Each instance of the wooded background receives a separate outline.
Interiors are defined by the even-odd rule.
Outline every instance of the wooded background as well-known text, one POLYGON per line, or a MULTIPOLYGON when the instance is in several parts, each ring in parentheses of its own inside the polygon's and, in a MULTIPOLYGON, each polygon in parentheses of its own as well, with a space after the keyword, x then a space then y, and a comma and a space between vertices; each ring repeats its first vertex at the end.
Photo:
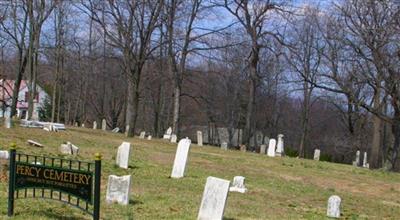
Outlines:
MULTIPOLYGON (((370 167, 399 170, 400 120, 400 14, 398 1, 370 0, 326 1, 320 5, 311 2, 258 0, 86 0, 79 1, 35 0, 0 0, 0 78, 14 79, 13 103, 9 106, 15 114, 19 84, 23 78, 29 81, 30 98, 34 96, 36 84, 43 86, 51 97, 42 112, 42 120, 71 124, 99 122, 105 117, 109 128, 126 128, 129 124, 128 137, 143 130, 160 137, 169 125, 179 137, 182 127, 199 126, 226 127, 230 132, 237 128, 243 129, 243 143, 248 144, 251 136, 258 130, 268 137, 276 137, 278 133, 284 134, 287 153, 311 158, 314 150, 319 147, 330 161, 351 163, 357 150, 368 151, 370 167)), ((28 118, 32 115, 33 99, 29 99, 28 118)))

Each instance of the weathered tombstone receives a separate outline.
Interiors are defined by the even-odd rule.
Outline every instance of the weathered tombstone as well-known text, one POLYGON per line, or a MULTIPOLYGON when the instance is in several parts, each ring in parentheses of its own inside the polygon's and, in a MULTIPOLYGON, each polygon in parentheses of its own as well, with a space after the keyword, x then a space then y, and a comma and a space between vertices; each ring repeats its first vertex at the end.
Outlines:
POLYGON ((96 130, 97 128, 97 121, 94 121, 93 124, 93 129, 96 130))
POLYGON ((106 131, 107 127, 106 119, 102 119, 102 130, 105 131, 106 131))
POLYGON ((10 128, 12 127, 12 122, 10 117, 8 116, 7 115, 4 119, 5 124, 5 128, 9 129, 10 128))
POLYGON ((208 177, 207 180, 204 191, 198 215, 198 220, 222 220, 229 190, 230 181, 214 177, 208 177))
POLYGON ((203 146, 203 136, 201 131, 197 131, 197 145, 199 146, 203 146))
POLYGON ((113 129, 112 132, 113 133, 118 133, 120 131, 119 127, 117 127, 113 129))
POLYGON ((275 157, 275 156, 276 140, 274 139, 270 139, 269 141, 269 145, 267 155, 271 157, 275 157))
POLYGON ((315 149, 314 154, 314 160, 319 161, 320 159, 320 150, 319 149, 315 149))
POLYGON ((340 218, 340 212, 341 198, 335 194, 328 199, 327 216, 333 218, 340 218))
POLYGON ((167 136, 168 135, 172 135, 172 129, 170 126, 166 131, 167 136))
POLYGON ((283 138, 284 136, 283 134, 279 134, 278 136, 278 140, 276 150, 276 154, 274 155, 279 156, 284 156, 284 142, 283 138))
POLYGON ((173 135, 172 133, 170 142, 172 143, 176 143, 177 141, 177 137, 174 133, 173 135))
POLYGON ((147 140, 152 140, 152 136, 150 134, 147 138, 147 140))
POLYGON ((83 128, 85 128, 85 124, 83 122, 81 126, 83 128))
POLYGON ((176 153, 173 167, 171 175, 172 178, 180 178, 184 176, 186 164, 188 159, 188 155, 191 143, 191 140, 187 138, 186 138, 179 141, 176 153))
POLYGON ((266 144, 262 144, 261 146, 260 144, 260 154, 266 154, 266 150, 267 146, 266 144))
POLYGON ((166 139, 170 140, 171 139, 172 129, 170 126, 166 131, 167 132, 163 135, 163 139, 166 139))
POLYGON ((245 177, 241 176, 235 176, 233 180, 232 186, 229 189, 230 192, 236 192, 245 193, 247 190, 245 186, 245 177))
POLYGON ((27 142, 28 144, 36 147, 40 147, 42 148, 45 146, 41 144, 32 140, 28 140, 27 142))
POLYGON ((354 162, 353 160, 353 166, 359 166, 360 164, 360 152, 359 149, 356 153, 356 158, 354 162))
POLYGON ((120 167, 125 169, 129 169, 128 168, 130 153, 130 148, 131 144, 128 142, 123 142, 118 148, 116 159, 116 164, 120 167))
POLYGON ((75 122, 74 125, 76 127, 78 127, 78 122, 75 122))
POLYGON ((367 161, 367 152, 364 152, 363 165, 364 168, 369 168, 369 163, 367 161))
POLYGON ((60 152, 63 154, 76 155, 78 155, 79 149, 80 148, 76 146, 69 142, 65 143, 67 144, 61 144, 60 148, 60 152))
POLYGON ((228 150, 228 146, 227 142, 222 142, 221 145, 221 149, 224 150, 228 150))
POLYGON ((146 132, 144 131, 143 130, 140 134, 139 138, 142 139, 146 138, 145 137, 146 132))
POLYGON ((0 151, 0 159, 7 160, 9 159, 9 152, 7 151, 0 151))
POLYGON ((130 185, 131 179, 131 175, 122 176, 110 175, 108 179, 106 198, 106 202, 109 204, 113 203, 117 202, 116 203, 124 205, 128 205, 129 203, 130 185))
POLYGON ((246 145, 242 144, 241 146, 240 144, 240 151, 242 152, 246 152, 247 148, 246 145))

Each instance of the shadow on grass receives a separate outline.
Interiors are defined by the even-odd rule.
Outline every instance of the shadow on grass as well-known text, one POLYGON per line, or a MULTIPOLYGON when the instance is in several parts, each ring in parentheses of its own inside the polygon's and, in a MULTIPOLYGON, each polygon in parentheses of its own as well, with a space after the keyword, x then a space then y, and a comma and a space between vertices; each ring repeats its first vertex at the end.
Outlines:
POLYGON ((131 205, 139 205, 144 203, 141 201, 139 201, 131 199, 129 201, 130 206, 131 205))
POLYGON ((223 220, 235 220, 235 218, 233 218, 223 217, 223 220))
MULTIPOLYGON (((47 218, 52 219, 69 220, 84 220, 88 218, 80 217, 69 217, 63 216, 59 214, 55 213, 54 212, 45 210, 40 210, 42 211, 36 211, 34 212, 35 216, 39 215, 41 216, 45 216, 47 218)), ((15 214, 14 216, 18 216, 20 214, 16 213, 15 214)))
POLYGON ((131 169, 138 169, 140 167, 136 166, 129 165, 128 168, 131 169))

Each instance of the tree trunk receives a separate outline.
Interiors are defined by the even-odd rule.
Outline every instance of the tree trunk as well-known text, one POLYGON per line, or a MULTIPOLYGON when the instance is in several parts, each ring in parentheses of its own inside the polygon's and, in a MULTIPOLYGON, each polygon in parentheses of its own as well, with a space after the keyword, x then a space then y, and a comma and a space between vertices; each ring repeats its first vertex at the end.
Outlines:
MULTIPOLYGON (((379 156, 381 145, 381 135, 382 121, 379 117, 374 114, 372 116, 373 129, 372 140, 371 151, 371 155, 369 163, 371 169, 375 169, 380 168, 380 154, 379 156)), ((376 108, 379 112, 380 100, 380 91, 378 88, 374 95, 374 100, 373 102, 375 110, 376 108)))

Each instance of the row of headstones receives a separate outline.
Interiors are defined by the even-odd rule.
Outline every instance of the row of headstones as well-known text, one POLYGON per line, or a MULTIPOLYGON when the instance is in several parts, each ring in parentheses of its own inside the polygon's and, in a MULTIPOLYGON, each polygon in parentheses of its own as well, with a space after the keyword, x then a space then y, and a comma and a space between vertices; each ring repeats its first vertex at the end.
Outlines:
MULTIPOLYGON (((260 147, 260 154, 266 154, 271 157, 280 156, 284 156, 284 141, 283 139, 284 135, 279 133, 278 138, 278 142, 274 139, 269 139, 269 142, 268 149, 267 151, 267 146, 263 143, 260 147)), ((199 146, 203 146, 203 136, 201 131, 197 131, 197 145, 199 146)), ((221 145, 221 149, 226 150, 228 150, 228 143, 226 142, 222 142, 221 145)), ((246 151, 246 147, 245 145, 241 145, 240 150, 242 151, 246 151)))
MULTIPOLYGON (((356 158, 354 162, 353 160, 353 166, 360 166, 360 153, 359 149, 356 153, 356 158)), ((315 149, 314 152, 314 160, 320 161, 318 160, 320 160, 320 156, 321 152, 320 149, 315 149)), ((369 168, 369 163, 367 161, 367 152, 364 152, 364 157, 362 167, 367 168, 369 168)))
MULTIPOLYGON (((213 219, 223 219, 223 216, 228 195, 228 193, 232 187, 230 187, 230 181, 210 176, 207 179, 198 215, 198 219, 204 220, 213 219)), ((328 198, 327 217, 336 218, 340 218, 340 213, 341 199, 338 195, 334 195, 328 198)))

